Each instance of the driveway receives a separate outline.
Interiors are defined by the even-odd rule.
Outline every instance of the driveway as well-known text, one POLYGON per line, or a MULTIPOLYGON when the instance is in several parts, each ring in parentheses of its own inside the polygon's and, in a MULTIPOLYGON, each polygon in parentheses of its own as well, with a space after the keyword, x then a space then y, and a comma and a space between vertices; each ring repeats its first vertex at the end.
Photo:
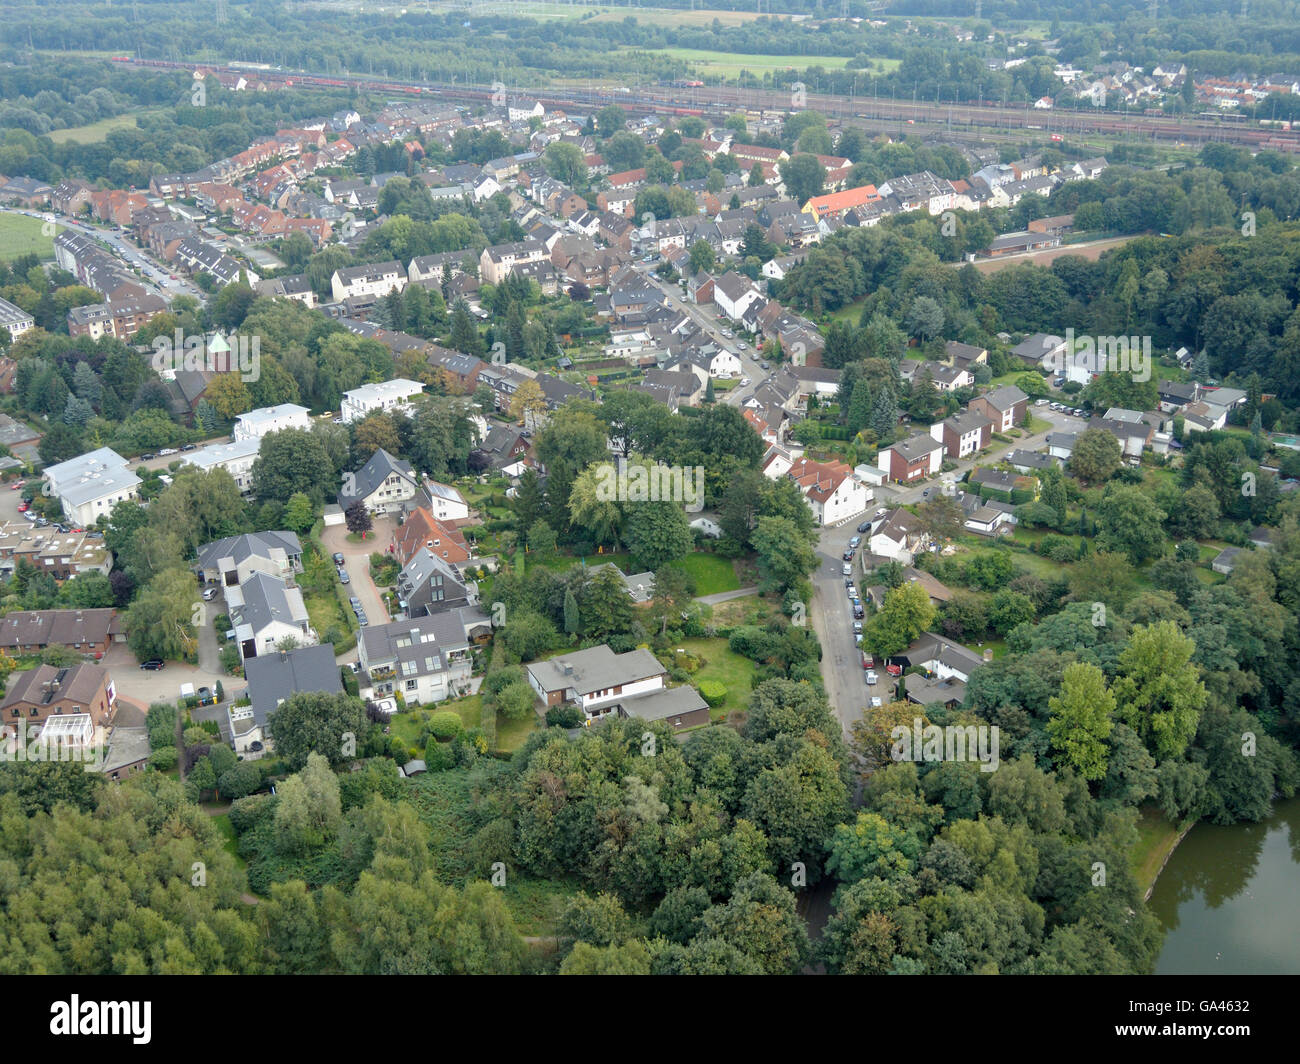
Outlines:
POLYGON ((348 542, 346 526, 342 524, 325 528, 321 538, 325 549, 332 554, 338 552, 344 556, 344 565, 351 581, 344 589, 360 600, 370 625, 387 623, 389 616, 379 592, 375 587, 369 575, 369 555, 374 552, 385 553, 398 523, 394 517, 375 518, 372 532, 360 543, 348 542))
POLYGON ((205 686, 213 688, 219 679, 224 685, 242 682, 227 675, 219 668, 212 670, 177 662, 167 662, 163 670, 153 671, 142 670, 126 643, 112 645, 99 664, 110 671, 118 694, 146 708, 150 703, 159 701, 173 703, 179 698, 181 685, 188 682, 196 687, 205 686))

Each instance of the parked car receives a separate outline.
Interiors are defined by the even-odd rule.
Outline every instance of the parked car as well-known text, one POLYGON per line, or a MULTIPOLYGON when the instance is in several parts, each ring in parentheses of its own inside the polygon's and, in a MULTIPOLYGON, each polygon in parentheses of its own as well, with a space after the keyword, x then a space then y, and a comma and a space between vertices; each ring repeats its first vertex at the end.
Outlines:
POLYGON ((852 602, 857 600, 857 594, 856 589, 853 583, 850 581, 846 583, 846 591, 847 597, 851 603, 852 602))
POLYGON ((743 351, 747 350, 747 345, 744 341, 736 343, 738 350, 743 351))
POLYGON ((901 676, 903 670, 901 666, 893 664, 888 664, 886 667, 886 671, 889 675, 897 677, 897 676, 901 676))
POLYGON ((866 675, 866 684, 875 686, 878 682, 878 674, 872 670, 867 670, 866 675))
POLYGON ((219 591, 219 587, 209 587, 204 589, 201 596, 204 601, 213 601, 217 596, 219 591))
POLYGON ((349 604, 354 610, 360 606, 360 602, 359 598, 353 596, 349 598, 349 604))
POLYGON ((18 480, 13 482, 10 486, 10 490, 19 490, 25 486, 25 482, 21 480, 18 480))
POLYGON ((744 387, 750 385, 750 378, 746 377, 742 377, 740 381, 740 386, 744 387))
POLYGON ((21 513, 26 513, 30 508, 30 504, 25 501, 20 503, 17 510, 21 513))
POLYGON ((158 452, 159 456, 169 456, 178 453, 177 448, 163 448, 158 452))
POLYGON ((1034 405, 1040 407, 1048 404, 1049 400, 1043 398, 1036 400, 1034 405))
POLYGON ((851 562, 855 556, 856 552, 854 549, 850 548, 845 551, 842 557, 844 561, 851 562))
POLYGON ((189 452, 193 451, 197 449, 197 444, 190 443, 182 446, 180 449, 181 452, 189 452))
POLYGON ((864 609, 860 603, 855 600, 855 603, 853 609, 855 619, 859 620, 864 619, 864 609))
POLYGON ((346 569, 340 567, 338 571, 340 582, 344 585, 350 585, 350 578, 346 569))
POLYGON ((147 452, 142 454, 139 456, 141 461, 146 461, 158 458, 157 454, 151 452, 147 452))
POLYGON ((845 562, 842 567, 842 575, 847 577, 852 575, 852 567, 849 562, 845 562))
POLYGON ((151 659, 140 664, 141 670, 158 671, 164 669, 164 662, 159 659, 151 659))
POLYGON ((770 363, 764 361, 760 363, 760 367, 764 372, 770 370, 770 363))
POLYGON ((39 515, 29 509, 23 512, 24 518, 32 522, 36 522, 39 515))
POLYGON ((863 627, 861 620, 855 620, 853 624, 853 630, 855 635, 862 635, 863 627))
POLYGON ((857 532, 865 534, 869 532, 871 528, 871 521, 869 520, 861 523, 857 528, 857 532))
POLYGON ((871 708, 880 708, 882 705, 882 699, 876 696, 872 696, 870 700, 870 704, 871 708))
POLYGON ((862 656, 864 669, 871 669, 874 665, 874 659, 872 654, 864 652, 862 656))
POLYGON ((50 522, 47 518, 43 517, 38 517, 36 520, 36 527, 41 527, 41 528, 49 526, 50 522))
POLYGON ((344 564, 344 555, 340 552, 335 552, 332 556, 332 561, 336 566, 340 566, 344 564))
POLYGON ((855 549, 860 545, 861 540, 860 536, 856 535, 849 540, 848 547, 855 549))
POLYGON ((234 630, 230 629, 224 633, 224 639, 228 641, 233 640, 236 634, 234 630))
POLYGON ((200 706, 211 704, 215 705, 217 701, 211 689, 206 686, 200 686, 197 692, 198 703, 200 706))

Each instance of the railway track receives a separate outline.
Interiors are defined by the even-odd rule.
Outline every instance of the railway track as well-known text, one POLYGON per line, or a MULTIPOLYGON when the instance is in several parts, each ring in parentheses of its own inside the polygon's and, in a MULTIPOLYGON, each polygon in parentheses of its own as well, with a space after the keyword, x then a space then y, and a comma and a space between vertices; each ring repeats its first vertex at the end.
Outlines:
MULTIPOLYGON (((813 109, 845 124, 873 130, 942 127, 951 131, 1040 132, 1047 137, 1133 137, 1171 144, 1201 145, 1212 141, 1300 154, 1300 132, 1256 126, 1236 115, 1214 119, 1133 113, 1121 114, 1009 107, 992 101, 957 103, 888 100, 878 97, 805 93, 796 109, 789 91, 705 86, 688 88, 641 87, 631 91, 574 88, 525 88, 512 91, 558 108, 619 106, 631 114, 722 117, 739 110, 787 113, 797 109, 813 109)), ((292 87, 347 88, 486 105, 499 98, 504 86, 398 80, 362 75, 337 75, 144 59, 122 56, 110 60, 127 66, 225 73, 252 73, 264 81, 292 87)))

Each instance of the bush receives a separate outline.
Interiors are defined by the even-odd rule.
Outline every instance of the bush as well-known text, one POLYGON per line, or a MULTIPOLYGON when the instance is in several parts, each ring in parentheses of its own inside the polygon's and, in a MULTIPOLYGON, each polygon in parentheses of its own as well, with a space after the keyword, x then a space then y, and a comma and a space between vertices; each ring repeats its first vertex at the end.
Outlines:
POLYGON ((578 707, 571 704, 561 704, 552 706, 547 710, 546 719, 548 726, 571 728, 582 726, 586 714, 578 707))
POLYGON ((166 746, 153 750, 148 759, 148 765, 163 773, 175 769, 178 763, 179 756, 175 746, 166 746))
POLYGON ((151 748, 156 751, 162 747, 175 747, 175 729, 178 711, 175 705, 167 703, 152 703, 148 709, 146 719, 146 727, 151 748))
POLYGON ((450 710, 442 710, 432 714, 428 722, 428 730, 435 739, 441 742, 449 741, 461 731, 463 726, 458 714, 450 710))
POLYGON ((223 773, 218 780, 218 788, 225 797, 237 799, 243 798, 258 790, 262 786, 263 775, 261 767, 257 762, 243 761, 223 773))
POLYGON ((715 681, 703 681, 698 686, 698 690, 701 696, 710 707, 720 706, 727 698, 727 688, 722 683, 715 681))
POLYGON ((242 663, 238 648, 234 643, 227 643, 221 653, 221 663, 226 672, 231 675, 240 675, 242 671, 242 663))
POLYGON ((456 755, 451 745, 441 743, 431 739, 425 747, 424 760, 428 771, 443 771, 454 767, 456 762, 456 755))
POLYGON ((411 758, 411 749, 405 744, 403 740, 396 736, 391 736, 389 740, 388 749, 388 756, 401 765, 406 764, 411 758))
POLYGON ((237 833, 242 835, 258 826, 273 812, 277 800, 267 793, 241 798, 233 802, 229 811, 229 817, 231 825, 237 833))

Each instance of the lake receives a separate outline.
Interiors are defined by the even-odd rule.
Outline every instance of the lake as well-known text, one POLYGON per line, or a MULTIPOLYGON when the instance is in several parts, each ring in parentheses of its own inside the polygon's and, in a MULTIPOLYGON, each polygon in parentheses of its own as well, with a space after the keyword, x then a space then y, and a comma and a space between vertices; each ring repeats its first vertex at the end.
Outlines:
POLYGON ((1262 823, 1222 826, 1199 823, 1183 838, 1158 880, 1149 905, 1167 932, 1156 967, 1156 974, 1300 974, 1300 908, 1295 904, 1300 891, 1300 798, 1275 803, 1272 816, 1262 823))

